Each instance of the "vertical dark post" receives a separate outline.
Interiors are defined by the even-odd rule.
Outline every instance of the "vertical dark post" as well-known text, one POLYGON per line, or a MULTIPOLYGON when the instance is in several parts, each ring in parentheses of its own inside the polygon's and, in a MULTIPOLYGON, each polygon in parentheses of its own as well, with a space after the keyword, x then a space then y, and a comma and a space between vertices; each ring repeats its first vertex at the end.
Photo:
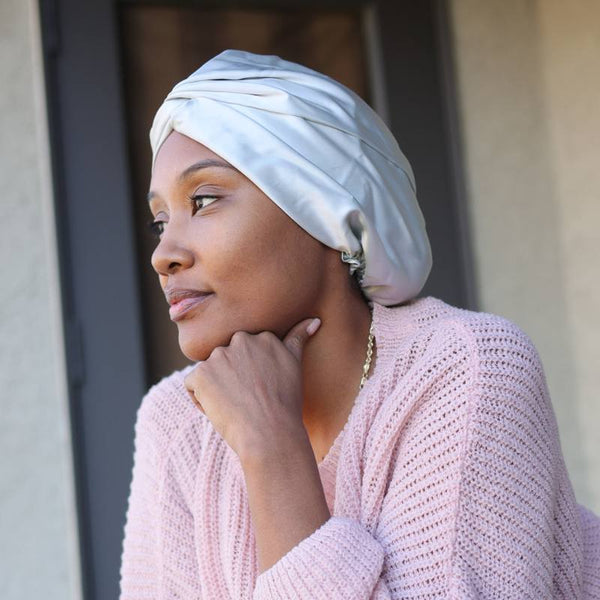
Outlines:
POLYGON ((40 0, 55 201, 65 336, 72 444, 74 448, 82 584, 86 600, 117 597, 121 545, 133 454, 132 435, 136 410, 146 389, 140 311, 137 259, 135 254, 119 74, 113 5, 107 0, 40 0))
POLYGON ((443 70, 449 66, 441 61, 440 6, 433 0, 424 0, 420 2, 399 2, 392 0, 380 0, 375 4, 381 33, 383 68, 388 96, 390 126, 400 145, 410 161, 415 173, 419 203, 424 214, 432 247, 433 265, 429 279, 420 295, 434 295, 452 304, 465 307, 474 304, 468 283, 471 277, 469 255, 465 257, 465 245, 459 237, 467 234, 461 227, 461 218, 456 196, 457 188, 453 168, 458 170, 458 163, 453 163, 447 107, 448 81, 449 73, 443 70))

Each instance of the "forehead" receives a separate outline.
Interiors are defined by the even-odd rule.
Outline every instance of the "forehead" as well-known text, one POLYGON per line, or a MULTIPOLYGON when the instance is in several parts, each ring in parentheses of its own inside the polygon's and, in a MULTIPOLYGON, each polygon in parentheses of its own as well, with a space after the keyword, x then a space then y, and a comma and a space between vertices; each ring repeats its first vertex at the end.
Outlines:
POLYGON ((171 171, 175 167, 184 167, 194 162, 204 159, 209 159, 229 164, 223 158, 202 144, 176 131, 172 131, 158 150, 154 164, 153 175, 171 171))
POLYGON ((221 174, 232 173, 242 176, 240 172, 224 159, 202 144, 174 130, 166 139, 159 149, 155 161, 151 176, 148 197, 149 202, 154 198, 161 195, 161 190, 166 190, 172 186, 185 183, 194 174, 208 169, 212 172, 221 174))

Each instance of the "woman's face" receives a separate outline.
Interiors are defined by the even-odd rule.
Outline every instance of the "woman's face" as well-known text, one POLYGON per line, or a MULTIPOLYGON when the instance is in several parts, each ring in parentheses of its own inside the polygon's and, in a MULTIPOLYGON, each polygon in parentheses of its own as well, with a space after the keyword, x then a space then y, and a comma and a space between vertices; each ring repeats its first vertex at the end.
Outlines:
POLYGON ((176 317, 181 351, 191 360, 205 360, 216 346, 227 346, 234 331, 242 330, 253 334, 267 329, 282 338, 293 325, 305 318, 317 315, 326 286, 328 270, 343 268, 337 252, 312 237, 299 226, 246 177, 203 145, 177 132, 172 132, 162 145, 157 155, 150 185, 150 207, 160 238, 151 258, 152 266, 158 274, 161 288, 174 287, 211 292, 202 302, 191 302, 188 310, 176 317))

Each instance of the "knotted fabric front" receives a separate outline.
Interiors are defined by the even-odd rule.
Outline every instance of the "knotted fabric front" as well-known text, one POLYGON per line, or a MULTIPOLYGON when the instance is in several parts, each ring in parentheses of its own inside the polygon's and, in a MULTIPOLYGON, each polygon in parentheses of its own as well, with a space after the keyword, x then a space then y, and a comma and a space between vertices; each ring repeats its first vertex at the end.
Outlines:
POLYGON ((159 148, 173 130, 192 138, 223 158, 245 175, 303 229, 326 245, 341 252, 343 260, 358 269, 363 293, 374 302, 389 306, 414 298, 424 286, 432 265, 432 256, 424 219, 416 198, 416 187, 411 167, 392 134, 378 115, 354 92, 331 78, 303 66, 269 55, 261 55, 235 50, 225 50, 174 87, 156 113, 150 134, 154 165, 159 148))

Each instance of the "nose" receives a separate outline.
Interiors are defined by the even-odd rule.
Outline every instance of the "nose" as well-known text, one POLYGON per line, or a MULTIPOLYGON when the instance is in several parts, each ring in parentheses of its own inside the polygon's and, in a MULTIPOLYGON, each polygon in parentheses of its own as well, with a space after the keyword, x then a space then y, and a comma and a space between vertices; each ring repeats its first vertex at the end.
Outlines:
POLYGON ((160 275, 168 275, 174 273, 177 269, 188 268, 193 264, 193 253, 188 249, 183 241, 182 236, 177 234, 176 230, 171 223, 161 235, 159 242, 152 254, 151 259, 151 263, 154 270, 160 275))

